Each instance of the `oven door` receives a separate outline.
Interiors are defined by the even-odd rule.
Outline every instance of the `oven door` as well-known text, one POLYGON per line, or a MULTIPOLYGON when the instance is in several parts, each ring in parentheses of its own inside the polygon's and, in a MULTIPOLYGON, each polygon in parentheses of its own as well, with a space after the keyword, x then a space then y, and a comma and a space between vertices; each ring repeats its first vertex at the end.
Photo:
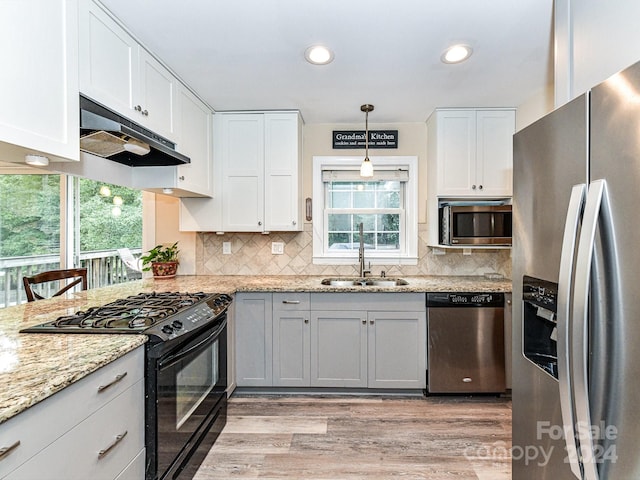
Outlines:
MULTIPOLYGON (((157 479, 190 479, 194 474, 226 422, 227 347, 226 316, 216 322, 212 327, 165 353, 155 361, 156 391, 155 398, 155 442, 147 438, 147 446, 152 443, 156 453, 156 474, 147 477, 157 479)), ((146 433, 153 435, 153 424, 146 433)))

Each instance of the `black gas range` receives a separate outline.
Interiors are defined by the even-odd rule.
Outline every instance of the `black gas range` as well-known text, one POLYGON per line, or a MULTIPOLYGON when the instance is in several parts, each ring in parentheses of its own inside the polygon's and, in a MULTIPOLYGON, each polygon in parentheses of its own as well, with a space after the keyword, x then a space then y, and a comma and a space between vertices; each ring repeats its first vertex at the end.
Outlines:
POLYGON ((21 333, 47 333, 130 334, 140 333, 150 336, 154 342, 172 340, 180 336, 185 335, 224 314, 232 300, 229 295, 212 293, 150 292, 125 297, 101 306, 93 307, 60 317, 55 320, 21 330, 21 333))
POLYGON ((166 292, 150 292, 126 297, 104 305, 90 308, 60 317, 55 320, 24 329, 23 333, 99 334, 143 334, 149 337, 145 350, 145 408, 146 480, 191 479, 226 423, 227 379, 227 311, 233 299, 227 294, 166 292))

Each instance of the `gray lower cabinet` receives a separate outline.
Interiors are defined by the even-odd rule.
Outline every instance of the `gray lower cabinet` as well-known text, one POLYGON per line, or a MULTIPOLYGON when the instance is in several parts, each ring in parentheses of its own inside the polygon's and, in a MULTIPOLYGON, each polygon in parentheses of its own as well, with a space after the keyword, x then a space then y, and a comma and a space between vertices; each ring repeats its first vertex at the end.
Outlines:
POLYGON ((310 347, 311 341, 309 293, 273 293, 273 357, 272 361, 273 369, 273 386, 284 387, 302 387, 309 386, 311 377, 310 362, 310 347))
POLYGON ((367 387, 367 313, 360 311, 311 311, 311 385, 325 387, 367 387))
POLYGON ((317 387, 418 389, 426 387, 426 312, 424 294, 404 293, 322 293, 293 292, 289 293, 237 293, 235 305, 236 382, 238 387, 317 387))
POLYGON ((235 330, 236 382, 238 386, 272 386, 272 293, 245 293, 241 292, 236 294, 235 303, 235 330))
POLYGON ((425 312, 395 312, 368 312, 368 380, 367 385, 371 388, 426 388, 426 317, 425 312))

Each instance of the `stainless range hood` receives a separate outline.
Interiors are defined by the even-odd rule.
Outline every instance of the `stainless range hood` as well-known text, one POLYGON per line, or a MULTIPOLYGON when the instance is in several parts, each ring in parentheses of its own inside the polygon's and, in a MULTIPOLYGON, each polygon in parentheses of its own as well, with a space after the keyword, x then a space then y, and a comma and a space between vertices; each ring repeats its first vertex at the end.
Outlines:
POLYGON ((80 150, 132 167, 145 166, 160 166, 181 165, 190 163, 190 159, 175 150, 175 144, 124 117, 85 97, 80 94, 80 150))

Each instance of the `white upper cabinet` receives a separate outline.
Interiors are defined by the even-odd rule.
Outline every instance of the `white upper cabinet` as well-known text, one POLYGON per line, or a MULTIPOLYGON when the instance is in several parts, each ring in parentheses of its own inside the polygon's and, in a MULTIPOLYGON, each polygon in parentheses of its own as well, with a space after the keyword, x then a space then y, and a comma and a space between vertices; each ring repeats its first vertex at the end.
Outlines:
POLYGON ((171 140, 176 138, 175 115, 176 96, 179 83, 177 79, 145 50, 139 46, 138 50, 139 58, 139 90, 134 102, 134 111, 140 114, 134 120, 150 129, 150 130, 171 140))
POLYGON ((301 124, 297 113, 268 113, 264 115, 265 138, 264 192, 265 196, 265 230, 280 231, 302 231, 302 189, 301 184, 302 174, 301 159, 301 124))
POLYGON ((212 111, 185 87, 181 87, 178 92, 177 124, 181 127, 178 135, 179 141, 176 149, 190 158, 191 164, 177 166, 178 180, 177 188, 206 196, 212 196, 213 192, 212 125, 212 111))
POLYGON ((428 194, 441 197, 508 197, 512 195, 512 137, 515 130, 515 109, 437 109, 427 121, 428 135, 428 166, 429 186, 435 186, 435 191, 428 194))
POLYGON ((223 183, 222 199, 223 217, 223 230, 236 232, 245 231, 262 231, 264 227, 264 114, 222 114, 219 132, 221 156, 215 160, 221 162, 223 183))
POLYGON ((239 232, 300 231, 302 227, 301 186, 301 134, 302 122, 298 112, 240 113, 225 113, 216 114, 215 137, 215 163, 220 166, 222 225, 222 231, 239 232))
POLYGON ((169 140, 175 140, 174 107, 177 79, 157 61, 103 9, 91 0, 80 0, 80 91, 85 95, 169 140))
POLYGON ((137 83, 139 79, 138 65, 137 42, 126 32, 104 11, 90 0, 80 0, 80 41, 79 45, 80 63, 80 91, 96 101, 128 117, 132 117, 134 97, 134 93, 138 88, 137 83))
POLYGON ((79 160, 79 141, 78 52, 78 27, 77 2, 73 0, 3 0, 0 4, 0 55, 3 71, 0 77, 0 161, 23 162, 25 154, 41 154, 49 157, 51 161, 70 160, 79 160))
POLYGON ((144 190, 168 194, 182 198, 189 198, 212 197, 214 193, 213 188, 212 134, 212 113, 210 109, 183 85, 179 84, 177 89, 176 114, 176 125, 180 128, 175 132, 178 140, 176 150, 190 158, 190 163, 178 166, 138 167, 132 169, 133 186, 144 190))

